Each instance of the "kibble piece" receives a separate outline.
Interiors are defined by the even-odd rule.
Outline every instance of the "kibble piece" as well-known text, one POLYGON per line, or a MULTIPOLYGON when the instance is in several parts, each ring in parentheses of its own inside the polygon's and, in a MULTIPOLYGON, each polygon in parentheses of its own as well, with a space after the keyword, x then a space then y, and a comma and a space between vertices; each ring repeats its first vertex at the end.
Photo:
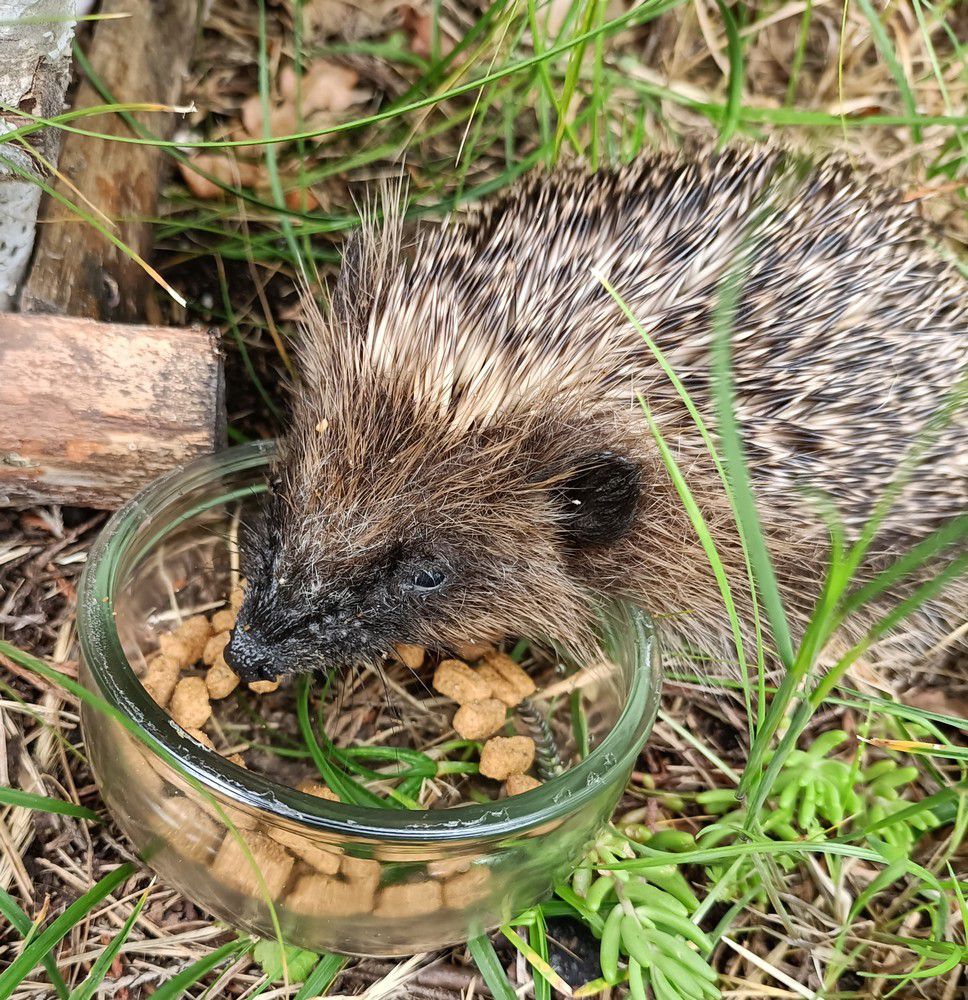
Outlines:
POLYGON ((488 642, 469 642, 459 646, 454 650, 462 660, 469 661, 475 661, 494 651, 494 646, 488 642))
POLYGON ((194 661, 190 658, 191 644, 174 633, 167 633, 160 636, 159 641, 159 649, 162 654, 176 662, 180 668, 190 667, 194 661))
POLYGON ((230 634, 226 632, 222 632, 211 637, 207 642, 203 651, 202 660, 206 665, 211 666, 221 660, 224 662, 223 652, 230 639, 230 634))
POLYGON ((248 688, 255 693, 260 694, 272 693, 278 689, 280 685, 280 681, 278 678, 274 680, 261 680, 248 683, 248 688))
POLYGON ((206 644, 212 633, 211 622, 203 615, 195 615, 183 622, 174 631, 160 635, 159 642, 160 651, 164 654, 171 656, 183 666, 190 666, 202 657, 206 644))
POLYGON ((223 699, 232 693, 240 682, 239 677, 222 660, 213 664, 206 673, 205 683, 210 699, 223 699))
POLYGON ((535 753, 535 743, 530 737, 520 736, 511 737, 494 737, 487 741, 481 751, 479 768, 482 775, 493 779, 502 781, 515 774, 522 774, 528 770, 533 762, 535 753))
POLYGON ((197 728, 183 727, 190 736, 208 749, 214 751, 214 744, 209 736, 203 731, 197 728))
POLYGON ((157 813, 160 819, 168 828, 166 834, 171 843, 172 849, 178 854, 194 861, 207 863, 215 853, 220 837, 224 831, 196 804, 184 796, 177 796, 163 800, 157 813))
POLYGON ((412 670, 417 670, 423 665, 425 657, 425 650, 423 646, 412 644, 401 643, 396 645, 395 650, 397 658, 399 661, 412 670))
POLYGON ((301 834, 282 828, 273 828, 268 831, 272 839, 285 846, 290 852, 316 870, 325 874, 334 875, 339 872, 341 859, 339 853, 320 846, 301 834))
POLYGON ((462 738, 470 740, 480 740, 492 736, 505 725, 507 708, 503 702, 494 698, 465 703, 456 712, 453 719, 453 727, 462 738))
POLYGON ((441 884, 433 881, 387 885, 379 894, 374 912, 377 916, 400 916, 411 917, 429 914, 441 909, 443 905, 443 896, 441 884))
POLYGON ((428 862, 426 867, 428 875, 437 879, 445 879, 455 875, 464 873, 469 869, 472 863, 472 859, 459 857, 455 858, 442 859, 428 862))
MULTIPOLYGON (((231 827, 241 830, 257 830, 260 826, 261 820, 259 812, 251 807, 240 807, 232 805, 222 797, 216 797, 215 801, 209 801, 205 798, 200 797, 194 801, 220 828, 231 833, 231 827)), ((176 777, 172 783, 185 795, 193 796, 198 793, 186 782, 176 777)))
POLYGON ((487 898, 490 893, 491 874, 489 870, 480 866, 474 866, 466 872, 455 875, 443 883, 443 899, 445 907, 453 909, 462 909, 469 905, 481 902, 487 898))
POLYGON ((492 690, 492 696, 501 700, 509 707, 516 707, 523 699, 536 692, 536 685, 526 672, 512 659, 504 653, 495 652, 486 656, 483 663, 477 668, 478 677, 484 680, 492 690))
POLYGON ((224 609, 215 613, 212 617, 211 622, 213 631, 218 635, 229 631, 234 627, 236 618, 235 611, 230 609, 224 609))
POLYGON ((201 677, 188 677, 180 680, 175 688, 170 704, 170 715, 183 729, 200 729, 209 719, 212 711, 207 686, 201 677))
POLYGON ((285 900, 287 908, 296 913, 329 917, 339 917, 372 912, 375 887, 365 888, 356 883, 347 882, 328 874, 312 874, 301 876, 285 900))
POLYGON ((311 779, 303 779, 297 786, 297 790, 303 793, 323 798, 330 801, 339 802, 339 797, 325 785, 311 779))
MULTIPOLYGON (((258 829, 260 825, 260 821, 258 813, 229 806, 224 806, 223 811, 233 825, 240 830, 253 831, 258 829)), ((224 824, 224 820, 219 816, 219 822, 224 824)))
MULTIPOLYGON (((263 896, 262 885, 258 875, 235 835, 229 832, 225 837, 211 867, 212 876, 241 893, 257 897, 263 896)), ((294 864, 294 859, 279 845, 271 839, 253 831, 247 831, 244 835, 245 841, 272 897, 277 897, 284 887, 294 864)))
POLYGON ((134 795, 144 802, 151 803, 151 811, 153 812, 157 801, 165 796, 168 784, 162 772, 168 767, 138 740, 129 736, 125 733, 118 740, 117 749, 122 759, 124 769, 128 772, 134 795))
POLYGON ((244 598, 244 581, 240 581, 240 584, 231 591, 229 599, 229 606, 232 612, 237 612, 241 606, 244 598))
POLYGON ((355 884, 375 888, 380 879, 381 871, 381 866, 379 862, 373 859, 357 858, 345 854, 342 860, 340 869, 343 876, 355 884))
POLYGON ((244 759, 240 753, 235 753, 233 754, 223 754, 222 756, 227 760, 243 768, 247 769, 247 765, 244 759))
POLYGON ((181 666, 177 660, 167 656, 162 655, 154 657, 148 664, 146 671, 142 678, 142 685, 160 707, 166 707, 171 699, 180 675, 181 666))
POLYGON ((491 689, 485 680, 463 662, 455 659, 448 659, 441 662, 434 673, 433 686, 435 690, 460 704, 476 701, 481 701, 492 697, 491 689))
POLYGON ((527 774, 513 774, 508 777, 505 785, 505 789, 508 796, 514 796, 534 789, 541 786, 541 782, 527 774))

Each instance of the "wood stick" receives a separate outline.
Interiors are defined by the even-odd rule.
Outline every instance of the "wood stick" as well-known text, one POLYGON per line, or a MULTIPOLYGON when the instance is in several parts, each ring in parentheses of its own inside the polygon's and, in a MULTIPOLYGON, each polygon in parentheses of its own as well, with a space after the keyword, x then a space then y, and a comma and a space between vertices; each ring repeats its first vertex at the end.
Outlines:
POLYGON ((206 330, 99 323, 91 320, 0 312, 0 504, 55 502, 103 508, 116 508, 158 475, 200 454, 209 453, 224 444, 224 375, 216 334, 206 330))
MULTIPOLYGON (((33 266, 21 294, 21 310, 72 315, 129 323, 144 319, 151 280, 141 267, 92 226, 73 216, 69 208, 55 199, 45 198, 33 266)), ((121 13, 124 17, 99 21, 87 56, 97 75, 115 101, 175 105, 179 101, 195 38, 197 0, 132 3, 128 0, 103 0, 101 14, 121 13)), ((158 148, 66 134, 58 166, 66 179, 58 179, 54 189, 88 214, 105 216, 116 237, 142 257, 149 255, 164 153, 158 148)), ((74 123, 83 129, 113 135, 133 135, 118 113, 87 117, 74 123)), ((166 113, 147 113, 134 116, 154 135, 169 139, 174 129, 174 115, 166 113)), ((74 108, 95 106, 106 102, 86 80, 78 87, 74 108)))

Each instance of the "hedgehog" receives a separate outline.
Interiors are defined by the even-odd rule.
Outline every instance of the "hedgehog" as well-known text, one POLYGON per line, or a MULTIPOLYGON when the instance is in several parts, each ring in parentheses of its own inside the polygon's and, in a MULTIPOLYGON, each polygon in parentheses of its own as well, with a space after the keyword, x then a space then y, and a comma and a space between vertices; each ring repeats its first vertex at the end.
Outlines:
MULTIPOLYGON (((857 573, 866 580, 967 510, 968 426, 957 401, 968 369, 967 284, 932 242, 932 233, 900 192, 833 159, 814 161, 785 149, 753 147, 701 154, 651 153, 623 166, 589 172, 577 163, 530 175, 468 217, 409 238, 399 212, 368 220, 345 247, 342 269, 323 309, 308 309, 290 426, 271 474, 266 504, 243 541, 247 589, 225 657, 244 680, 377 662, 403 641, 446 650, 468 641, 538 636, 574 650, 589 650, 603 601, 629 600, 651 613, 668 656, 728 668, 737 656, 719 585, 656 440, 664 439, 716 543, 746 636, 753 635, 754 607, 731 501, 700 432, 648 341, 659 349, 715 434, 713 352, 717 313, 727 278, 736 288, 730 345, 735 412, 767 543, 794 638, 801 633, 824 582, 833 520, 846 537, 856 537, 910 454, 919 458, 857 573)), ((964 623, 968 589, 962 577, 877 638, 866 658, 906 668, 964 623)), ((909 591, 893 588, 843 626, 844 641, 854 641, 909 591)))

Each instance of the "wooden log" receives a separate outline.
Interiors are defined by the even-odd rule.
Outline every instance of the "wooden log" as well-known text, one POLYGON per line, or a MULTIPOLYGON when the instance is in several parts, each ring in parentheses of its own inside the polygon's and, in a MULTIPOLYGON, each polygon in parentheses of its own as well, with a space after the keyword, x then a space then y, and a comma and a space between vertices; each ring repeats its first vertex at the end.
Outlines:
POLYGON ((181 463, 224 444, 224 373, 216 335, 206 330, 98 323, 90 320, 36 315, 0 314, 0 503, 9 504, 51 502, 106 508, 119 506, 152 479, 181 463))
MULTIPOLYGON (((105 321, 134 322, 143 319, 151 280, 141 268, 93 227, 72 217, 66 206, 45 197, 33 266, 20 299, 21 310, 91 317, 105 321)), ((122 14, 122 18, 99 21, 87 56, 108 93, 118 102, 151 102, 166 105, 177 105, 188 69, 196 31, 197 0, 155 0, 132 3, 128 0, 103 0, 101 14, 122 14)), ((83 205, 89 213, 91 205, 115 224, 115 235, 144 258, 152 247, 152 221, 157 215, 157 197, 165 153, 157 148, 68 134, 64 140, 59 165, 64 177, 54 187, 73 203, 83 205)), ((133 134, 117 113, 88 117, 75 123, 84 129, 111 135, 133 134)), ((134 116, 154 135, 169 139, 174 129, 173 114, 153 113, 134 116)), ((78 87, 74 107, 91 107, 105 102, 86 80, 78 87)))

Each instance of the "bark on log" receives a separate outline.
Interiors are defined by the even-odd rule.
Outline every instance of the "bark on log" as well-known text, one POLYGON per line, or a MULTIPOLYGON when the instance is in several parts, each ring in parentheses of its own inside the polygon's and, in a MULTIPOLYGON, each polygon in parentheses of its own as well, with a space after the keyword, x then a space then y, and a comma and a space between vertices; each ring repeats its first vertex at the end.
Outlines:
MULTIPOLYGON (((30 123, 29 115, 51 117, 61 113, 70 76, 70 47, 73 36, 74 0, 0 0, 0 106, 9 110, 0 110, 0 137, 30 123)), ((23 144, 10 140, 0 146, 0 310, 7 309, 13 300, 28 263, 33 245, 41 189, 33 180, 49 176, 49 167, 56 164, 60 132, 47 128, 31 134, 23 144)))
POLYGON ((81 319, 6 313, 0 317, 0 503, 62 502, 73 505, 112 508, 120 505, 144 485, 177 464, 222 446, 224 434, 223 371, 215 334, 203 330, 107 324, 81 319))
MULTIPOLYGON (((142 269, 91 226, 70 218, 63 205, 45 198, 35 260, 21 297, 21 310, 93 317, 104 321, 135 322, 143 318, 151 281, 142 269)), ((88 56, 96 73, 115 101, 178 104, 196 33, 197 0, 140 0, 103 0, 101 13, 123 13, 125 17, 98 22, 88 56)), ((158 189, 165 153, 154 147, 116 142, 69 134, 63 142, 59 169, 100 212, 116 223, 115 235, 141 256, 148 256, 152 243, 152 219, 156 218, 158 189)), ((111 135, 131 135, 129 128, 117 114, 85 118, 81 124, 84 129, 111 135)), ((135 116, 154 135, 169 139, 174 129, 174 115, 154 113, 135 116)), ((83 82, 77 90, 75 108, 105 103, 89 83, 83 82)), ((74 203, 81 202, 77 193, 62 180, 55 187, 74 203)))

